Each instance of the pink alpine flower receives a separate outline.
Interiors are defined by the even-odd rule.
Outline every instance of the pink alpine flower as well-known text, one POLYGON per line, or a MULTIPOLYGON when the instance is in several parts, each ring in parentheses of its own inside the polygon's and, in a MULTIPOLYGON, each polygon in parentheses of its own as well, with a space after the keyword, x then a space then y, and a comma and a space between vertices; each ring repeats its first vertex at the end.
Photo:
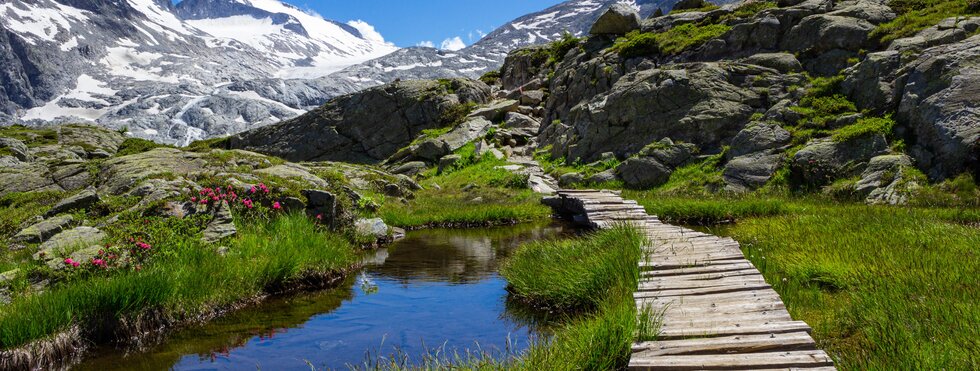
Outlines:
POLYGON ((272 208, 275 210, 281 210, 282 208, 281 204, 278 201, 273 203, 272 208))
POLYGON ((96 258, 93 258, 91 264, 92 262, 92 265, 103 268, 106 268, 107 266, 105 260, 96 258))
POLYGON ((191 197, 191 202, 197 202, 197 197, 191 197))

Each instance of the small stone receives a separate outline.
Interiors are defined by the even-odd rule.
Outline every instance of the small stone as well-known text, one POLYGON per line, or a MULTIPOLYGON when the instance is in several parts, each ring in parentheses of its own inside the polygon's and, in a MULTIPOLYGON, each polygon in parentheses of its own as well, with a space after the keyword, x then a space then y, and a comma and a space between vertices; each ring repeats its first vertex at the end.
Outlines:
POLYGON ((439 160, 438 172, 441 173, 448 169, 451 169, 458 163, 463 159, 460 155, 447 155, 439 160))
POLYGON ((398 166, 391 171, 394 174, 402 174, 409 175, 413 176, 422 172, 426 169, 427 166, 425 162, 419 161, 412 161, 398 166))
POLYGON ((355 223, 355 229, 358 235, 374 237, 377 241, 383 241, 389 239, 389 228, 381 218, 373 218, 371 219, 358 219, 355 223))

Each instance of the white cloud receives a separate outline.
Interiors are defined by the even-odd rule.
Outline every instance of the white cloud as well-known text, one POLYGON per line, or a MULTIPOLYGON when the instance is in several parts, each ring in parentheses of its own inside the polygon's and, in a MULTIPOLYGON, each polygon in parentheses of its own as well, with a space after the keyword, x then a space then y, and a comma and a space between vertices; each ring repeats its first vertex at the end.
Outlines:
POLYGON ((424 47, 435 48, 435 44, 431 41, 421 41, 415 46, 424 47))
POLYGON ((466 45, 463 41, 461 37, 458 36, 444 40, 441 44, 440 49, 454 51, 462 49, 466 47, 466 45))
POLYGON ((378 32, 375 30, 374 26, 362 20, 352 20, 347 22, 347 25, 351 26, 355 28, 360 32, 364 39, 372 41, 385 42, 384 37, 378 32))

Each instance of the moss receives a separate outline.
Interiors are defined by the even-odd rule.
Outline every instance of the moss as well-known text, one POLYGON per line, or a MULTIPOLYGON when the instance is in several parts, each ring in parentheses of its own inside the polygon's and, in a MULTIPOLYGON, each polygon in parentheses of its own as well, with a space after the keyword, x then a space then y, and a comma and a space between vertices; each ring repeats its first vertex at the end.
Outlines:
POLYGON ((167 147, 167 146, 151 141, 139 138, 128 138, 121 143, 115 156, 123 156, 142 153, 146 152, 155 148, 163 147, 167 147))
POLYGON ((31 128, 21 125, 11 125, 13 126, 0 127, 0 137, 6 137, 20 140, 25 143, 28 147, 35 147, 44 145, 57 144, 58 140, 57 131, 52 129, 43 129, 31 128))
POLYGON ((230 139, 227 137, 223 137, 221 138, 214 138, 203 140, 195 141, 190 144, 187 148, 187 150, 195 152, 207 152, 213 149, 230 149, 230 139))
POLYGON ((924 29, 933 26, 950 17, 959 16, 980 15, 980 6, 976 5, 976 0, 893 0, 888 3, 900 15, 895 19, 880 25, 872 32, 871 37, 878 39, 881 43, 885 44, 897 39, 912 36, 924 29))
POLYGON ((735 9, 735 10, 731 15, 737 18, 746 18, 751 17, 760 12, 767 9, 776 8, 777 4, 772 1, 755 1, 753 2, 747 2, 735 9))
POLYGON ((896 122, 889 116, 877 118, 863 118, 854 124, 838 129, 834 132, 832 137, 835 142, 846 142, 850 140, 872 134, 890 135, 896 122))
POLYGON ((500 70, 494 70, 484 73, 479 79, 479 80, 489 85, 495 85, 499 83, 502 75, 500 70))
POLYGON ((636 30, 630 32, 624 37, 617 39, 610 50, 617 53, 625 58, 630 58, 654 54, 659 52, 660 48, 656 34, 652 33, 646 33, 636 30))
POLYGON ((476 104, 471 102, 466 102, 468 103, 456 104, 442 112, 439 119, 439 123, 444 127, 452 127, 462 123, 471 112, 476 108, 476 104))

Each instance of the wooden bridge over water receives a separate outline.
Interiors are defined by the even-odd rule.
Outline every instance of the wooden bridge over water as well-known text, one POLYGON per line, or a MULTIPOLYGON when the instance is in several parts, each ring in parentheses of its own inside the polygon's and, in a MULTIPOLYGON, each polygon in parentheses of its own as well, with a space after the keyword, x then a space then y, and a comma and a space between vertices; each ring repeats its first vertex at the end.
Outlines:
POLYGON ((811 329, 805 322, 793 320, 776 292, 767 284, 759 271, 745 258, 737 241, 662 223, 634 201, 622 199, 616 191, 563 190, 555 197, 547 199, 546 203, 565 215, 571 215, 576 222, 600 229, 624 222, 636 224, 650 238, 650 245, 645 247, 647 259, 640 263, 641 279, 634 297, 639 310, 646 308, 663 314, 661 329, 655 341, 635 342, 629 366, 630 370, 717 370, 774 369, 835 370, 832 359, 823 351, 818 349, 810 334, 811 329))

